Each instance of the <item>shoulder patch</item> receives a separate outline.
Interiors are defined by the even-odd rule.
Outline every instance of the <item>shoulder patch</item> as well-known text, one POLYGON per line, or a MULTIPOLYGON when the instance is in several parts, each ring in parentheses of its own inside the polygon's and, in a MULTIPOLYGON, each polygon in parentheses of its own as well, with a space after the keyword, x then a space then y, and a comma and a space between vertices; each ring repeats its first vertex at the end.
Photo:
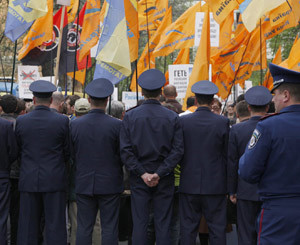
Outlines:
POLYGON ((261 121, 274 116, 279 115, 279 113, 272 113, 270 114, 269 114, 261 118, 260 117, 260 121, 261 121))
POLYGON ((255 129, 250 140, 248 147, 248 149, 252 149, 257 143, 261 135, 261 133, 256 129, 255 129))

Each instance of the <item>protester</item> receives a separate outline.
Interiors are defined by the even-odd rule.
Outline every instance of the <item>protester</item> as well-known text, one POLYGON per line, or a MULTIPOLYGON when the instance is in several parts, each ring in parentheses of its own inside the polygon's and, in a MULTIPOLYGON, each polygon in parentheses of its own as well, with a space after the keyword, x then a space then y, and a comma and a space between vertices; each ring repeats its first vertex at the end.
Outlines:
POLYGON ((236 106, 236 112, 237 120, 238 122, 242 122, 249 119, 250 117, 250 112, 248 108, 248 103, 244 100, 239 102, 238 102, 236 106))
POLYGON ((163 92, 163 94, 166 100, 165 101, 165 102, 170 104, 174 106, 176 109, 178 114, 183 113, 182 106, 176 99, 177 95, 176 87, 174 85, 170 85, 170 84, 166 86, 165 85, 163 92))
POLYGON ((189 114, 195 112, 197 108, 195 105, 195 98, 194 96, 190 96, 187 100, 186 102, 187 106, 187 110, 186 111, 179 114, 181 116, 189 114))
POLYGON ((55 91, 54 93, 53 91, 52 98, 52 102, 50 106, 50 110, 54 112, 61 113, 63 113, 63 111, 64 98, 63 94, 61 92, 57 91, 55 91))
POLYGON ((213 101, 213 103, 211 107, 212 107, 212 112, 214 112, 214 113, 219 115, 221 114, 222 104, 217 98, 214 98, 213 101))
POLYGON ((66 112, 66 113, 69 117, 71 121, 75 119, 75 104, 76 100, 80 99, 80 96, 76 95, 69 95, 65 98, 66 112))

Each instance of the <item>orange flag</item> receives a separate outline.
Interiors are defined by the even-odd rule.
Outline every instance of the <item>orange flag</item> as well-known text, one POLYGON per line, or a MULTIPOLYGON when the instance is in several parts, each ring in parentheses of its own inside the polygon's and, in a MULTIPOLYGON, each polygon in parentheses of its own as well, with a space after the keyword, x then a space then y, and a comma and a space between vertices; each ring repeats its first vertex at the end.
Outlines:
MULTIPOLYGON (((209 74, 210 52, 210 14, 208 8, 206 12, 207 13, 205 13, 200 43, 197 51, 193 68, 192 72, 189 79, 189 82, 184 101, 186 101, 188 97, 192 96, 193 94, 191 90, 192 85, 201 80, 209 80, 209 74)), ((183 103, 183 110, 186 110, 186 103, 183 103)))
POLYGON ((228 1, 220 0, 207 0, 207 2, 214 15, 214 19, 220 24, 224 21, 233 10, 238 8, 239 5, 237 1, 235 0, 228 1))
POLYGON ((80 37, 80 44, 79 61, 80 61, 89 54, 90 51, 92 47, 94 47, 97 43, 99 39, 100 33, 100 1, 96 0, 87 0, 86 4, 86 8, 84 16, 82 29, 80 37))
POLYGON ((292 47, 290 51, 290 52, 287 63, 288 63, 288 68, 291 69, 296 66, 300 63, 300 38, 296 37, 296 38, 292 47))
POLYGON ((41 45, 45 42, 52 39, 53 37, 53 2, 52 0, 48 0, 47 2, 48 10, 47 14, 44 16, 39 18, 34 22, 26 36, 24 37, 23 41, 23 45, 20 51, 19 50, 18 60, 20 60, 26 56, 29 52, 32 49, 41 45))
POLYGON ((232 31, 234 19, 234 13, 232 10, 232 12, 228 14, 227 18, 220 24, 220 31, 219 46, 221 47, 225 45, 230 42, 232 34, 232 31))
POLYGON ((138 3, 138 13, 139 31, 146 30, 147 30, 147 22, 148 24, 148 29, 152 29, 153 22, 158 19, 164 16, 165 16, 166 12, 168 8, 168 0, 140 0, 138 3))
POLYGON ((124 0, 125 15, 127 24, 127 30, 128 38, 130 53, 130 58, 131 62, 135 61, 138 57, 139 39, 138 18, 137 4, 137 0, 124 0))
MULTIPOLYGON (((161 23, 156 32, 151 38, 149 42, 149 51, 148 49, 148 45, 147 43, 145 47, 142 54, 139 59, 137 66, 138 76, 144 71, 153 68, 155 68, 155 58, 153 54, 153 51, 159 41, 161 37, 161 33, 171 24, 172 20, 172 7, 170 7, 161 23), (150 59, 149 61, 149 57, 150 55, 150 59)), ((132 77, 132 79, 130 87, 131 91, 136 91, 136 71, 135 71, 132 77)))
POLYGON ((197 3, 186 11, 162 33, 161 34, 161 39, 154 51, 154 56, 167 56, 176 49, 180 49, 189 48, 194 46, 195 26, 195 20, 196 12, 205 11, 208 7, 207 5, 201 6, 201 0, 197 3))
POLYGON ((72 23, 75 19, 78 9, 79 5, 79 0, 71 0, 70 2, 70 6, 67 7, 68 21, 68 23, 72 23))
MULTIPOLYGON (((174 65, 177 64, 189 64, 190 50, 191 49, 188 48, 180 50, 176 59, 173 63, 174 65)), ((168 70, 165 74, 166 80, 166 85, 169 84, 169 72, 168 70)))
MULTIPOLYGON (((270 90, 272 90, 273 86, 273 78, 270 73, 270 71, 268 68, 267 74, 266 72, 264 83, 263 81, 263 86, 267 87, 270 90)), ((282 61, 282 58, 281 47, 280 45, 276 53, 274 59, 273 57, 272 63, 279 65, 282 61)))
MULTIPOLYGON (((83 70, 79 70, 75 72, 75 77, 76 81, 80 82, 83 86, 85 82, 86 73, 86 69, 81 69, 83 70)), ((74 72, 71 72, 67 73, 67 75, 73 79, 74 75, 74 72)))

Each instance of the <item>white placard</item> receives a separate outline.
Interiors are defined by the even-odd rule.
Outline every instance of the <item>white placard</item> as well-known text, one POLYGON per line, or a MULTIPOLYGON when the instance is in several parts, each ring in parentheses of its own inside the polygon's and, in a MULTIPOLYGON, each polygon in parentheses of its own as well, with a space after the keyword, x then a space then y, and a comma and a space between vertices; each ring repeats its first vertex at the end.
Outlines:
MULTIPOLYGON (((220 29, 219 24, 215 21, 213 17, 213 13, 210 13, 210 31, 211 47, 219 47, 220 29)), ((201 38, 202 28, 204 20, 204 17, 205 13, 203 12, 198 12, 196 13, 195 28, 195 37, 194 46, 199 46, 199 45, 201 38)))
POLYGON ((57 4, 66 6, 70 6, 70 0, 57 0, 57 4))
POLYGON ((32 93, 29 89, 30 84, 35 81, 40 79, 40 76, 38 70, 38 66, 23 66, 19 65, 18 68, 18 73, 19 93, 19 97, 21 98, 28 99, 32 99, 33 97, 32 93))
POLYGON ((177 99, 181 99, 185 98, 186 91, 189 83, 189 78, 193 68, 193 65, 189 64, 184 64, 186 65, 169 65, 169 84, 173 85, 176 87, 177 93, 177 99))
POLYGON ((112 95, 112 100, 118 101, 118 88, 116 87, 114 87, 114 91, 112 95))
MULTIPOLYGON (((137 103, 136 92, 131 92, 123 91, 122 94, 122 101, 125 105, 125 110, 127 110, 137 105, 137 103)), ((145 98, 141 95, 140 91, 138 94, 139 98, 137 99, 141 100, 145 98)))

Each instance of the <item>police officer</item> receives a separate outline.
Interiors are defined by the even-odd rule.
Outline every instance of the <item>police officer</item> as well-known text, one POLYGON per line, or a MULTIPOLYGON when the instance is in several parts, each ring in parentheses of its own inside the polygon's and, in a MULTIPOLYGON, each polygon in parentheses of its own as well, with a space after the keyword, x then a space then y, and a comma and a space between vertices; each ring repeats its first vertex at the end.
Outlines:
POLYGON ((88 84, 85 90, 89 97, 89 101, 91 105, 91 111, 87 114, 71 122, 71 133, 72 149, 74 149, 74 160, 77 170, 76 169, 75 191, 77 195, 77 204, 78 208, 77 219, 77 230, 76 245, 85 245, 92 244, 92 234, 98 210, 100 209, 100 216, 102 232, 102 245, 118 245, 118 222, 120 202, 120 194, 124 191, 122 165, 119 153, 119 136, 121 121, 105 114, 105 109, 108 101, 108 97, 113 93, 114 88, 112 83, 108 79, 101 78, 94 80, 88 84))
POLYGON ((66 188, 67 182, 65 165, 69 158, 69 120, 66 116, 51 112, 49 107, 52 100, 52 93, 57 89, 54 85, 47 81, 39 80, 32 83, 29 88, 33 93, 33 99, 35 106, 35 110, 17 118, 16 125, 16 135, 18 144, 20 148, 21 164, 19 184, 20 196, 20 209, 18 235, 18 245, 38 244, 38 239, 41 214, 45 213, 45 240, 47 244, 65 245, 67 241, 65 209, 66 209, 66 188))
POLYGON ((300 73, 270 63, 269 68, 274 81, 273 86, 274 95, 273 99, 277 114, 264 118, 258 123, 244 154, 241 158, 239 164, 239 169, 241 178, 250 183, 258 183, 258 191, 263 203, 257 225, 258 229, 258 244, 284 244, 289 245, 296 244, 300 244, 300 235, 299 231, 300 223, 300 214, 299 210, 300 202, 300 156, 299 152, 300 138, 300 73))
POLYGON ((246 245, 255 245, 256 243, 257 234, 255 228, 255 224, 257 216, 260 210, 261 203, 257 191, 257 185, 248 183, 238 177, 238 163, 240 158, 243 154, 254 130, 261 117, 265 116, 269 108, 269 104, 272 100, 272 96, 269 90, 262 86, 256 86, 249 89, 245 94, 245 99, 248 105, 248 109, 251 115, 250 119, 237 124, 233 125, 230 131, 228 150, 228 191, 230 194, 230 200, 235 204, 237 204, 237 214, 238 236, 239 244, 246 245))
POLYGON ((184 138, 184 157, 181 166, 181 171, 179 191, 180 219, 181 239, 180 244, 185 245, 196 244, 196 238, 200 222, 201 216, 204 215, 209 229, 209 239, 211 245, 219 245, 226 244, 226 192, 227 194, 226 181, 227 150, 229 130, 229 120, 222 116, 216 114, 211 111, 211 106, 213 102, 213 97, 218 91, 217 86, 209 81, 202 81, 195 83, 192 87, 192 92, 196 94, 196 100, 198 108, 194 113, 183 116, 180 119, 183 128, 184 138))
POLYGON ((156 240, 156 244, 161 245, 166 245, 170 244, 170 225, 174 192, 174 169, 181 159, 183 154, 183 138, 178 116, 176 113, 161 106, 158 100, 161 94, 161 89, 166 81, 163 73, 155 69, 150 69, 140 75, 138 82, 142 89, 142 93, 145 98, 145 102, 141 105, 127 112, 123 120, 120 135, 120 141, 121 157, 123 161, 130 173, 131 198, 133 222, 133 234, 132 241, 133 245, 137 245, 146 244, 147 230, 151 201, 153 204, 154 217, 156 240))
POLYGON ((10 185, 9 181, 10 171, 11 164, 17 159, 18 150, 16 141, 15 136, 13 130, 13 123, 7 120, 0 118, 0 154, 1 158, 0 163, 0 211, 0 244, 5 245, 7 244, 7 220, 9 211, 10 197, 10 185))

